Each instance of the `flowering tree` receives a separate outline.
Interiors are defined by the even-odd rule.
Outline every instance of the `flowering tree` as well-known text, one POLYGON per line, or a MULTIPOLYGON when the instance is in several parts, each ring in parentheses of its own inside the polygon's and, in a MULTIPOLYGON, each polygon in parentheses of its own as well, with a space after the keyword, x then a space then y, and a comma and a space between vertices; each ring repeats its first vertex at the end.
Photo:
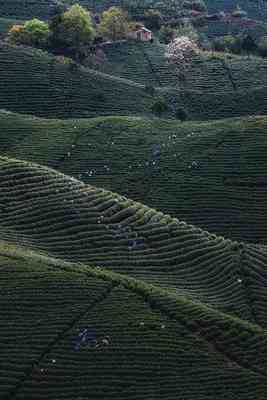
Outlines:
POLYGON ((33 46, 39 48, 46 48, 48 45, 50 34, 49 27, 47 23, 42 21, 38 19, 31 19, 33 20, 26 21, 24 25, 14 25, 10 30, 8 34, 8 38, 10 42, 16 44, 29 46, 33 46))
POLYGON ((176 38, 167 46, 167 50, 165 56, 170 64, 174 64, 176 67, 177 73, 180 78, 185 78, 186 74, 191 66, 193 59, 198 53, 199 55, 199 50, 197 44, 186 36, 181 36, 176 38))

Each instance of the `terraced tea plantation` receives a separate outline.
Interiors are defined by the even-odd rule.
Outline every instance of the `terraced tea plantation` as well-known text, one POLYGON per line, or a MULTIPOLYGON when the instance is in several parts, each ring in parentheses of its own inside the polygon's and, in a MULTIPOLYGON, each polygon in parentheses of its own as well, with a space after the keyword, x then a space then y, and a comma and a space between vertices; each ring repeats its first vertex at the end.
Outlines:
MULTIPOLYGON (((238 5, 245 11, 249 14, 247 15, 252 18, 266 21, 267 9, 266 2, 261 0, 242 0, 238 1, 238 5)), ((206 4, 210 12, 216 12, 220 11, 233 12, 236 8, 237 2, 233 0, 206 0, 206 4)))
POLYGON ((108 60, 102 69, 106 72, 97 71, 93 68, 83 67, 72 64, 65 65, 57 58, 40 50, 10 46, 2 42, 0 46, 0 107, 10 111, 50 118, 84 118, 109 115, 129 115, 153 117, 152 107, 160 99, 164 98, 168 108, 161 117, 174 119, 177 109, 185 109, 190 120, 208 120, 249 115, 261 115, 267 113, 266 98, 267 62, 260 58, 245 59, 234 55, 225 61, 220 59, 208 60, 204 59, 196 60, 185 82, 179 83, 173 69, 167 65, 164 56, 164 48, 157 46, 146 51, 146 45, 140 45, 131 53, 133 46, 122 47, 121 52, 125 48, 124 60, 119 58, 112 61, 112 54, 108 53, 108 60), (155 85, 155 93, 149 94, 147 86, 155 85), (115 75, 110 75, 113 69, 115 75), (133 64, 130 57, 135 59, 133 64), (129 70, 125 65, 130 65, 129 70), (159 52, 156 57, 157 48, 159 52))
POLYGON ((12 47, 2 44, 0 51, 0 64, 1 82, 0 107, 19 112, 49 117, 89 117, 98 115, 123 114, 151 114, 151 107, 153 103, 152 97, 145 92, 142 85, 83 68, 73 69, 72 65, 63 65, 54 57, 41 51, 12 47))
MULTIPOLYGON (((78 0, 79 4, 91 11, 93 24, 85 11, 73 7, 68 17, 76 19, 69 26, 60 6, 76 4, 76 0, 56 2, 48 0, 0 0, 0 400, 266 400, 267 396, 267 155, 267 59, 250 52, 239 55, 200 50, 187 66, 184 78, 179 77, 176 66, 167 62, 165 44, 160 43, 158 24, 176 27, 188 17, 201 35, 201 43, 225 34, 246 35, 242 18, 233 26, 210 14, 225 11, 228 16, 238 5, 232 0, 201 1, 163 0, 78 0), (101 13, 112 6, 121 6, 132 20, 143 21, 153 32, 136 33, 140 40, 131 40, 120 32, 101 30, 101 13), (31 18, 42 18, 49 26, 36 21, 18 27, 31 18), (150 33, 153 41, 142 42, 150 33), (7 35, 13 24, 17 26, 7 35)), ((256 27, 250 33, 257 39, 265 35, 267 15, 264 1, 244 1, 238 3, 256 27)), ((125 29, 124 16, 116 18, 116 28, 125 29)))
POLYGON ((267 228, 265 214, 267 209, 266 198, 266 182, 265 173, 267 166, 266 151, 266 137, 267 121, 265 117, 234 119, 205 123, 181 123, 163 120, 159 122, 141 118, 111 117, 86 120, 46 120, 2 112, 0 116, 0 151, 6 155, 42 163, 90 184, 112 190, 212 232, 237 240, 266 244, 266 234, 267 228))
POLYGON ((219 399, 226 395, 244 399, 264 399, 266 392, 265 374, 266 352, 266 299, 263 286, 265 271, 263 264, 267 254, 264 246, 253 246, 230 241, 205 232, 115 194, 88 186, 49 169, 2 157, 0 166, 1 184, 1 241, 0 246, 1 302, 2 322, 8 316, 1 328, 1 395, 3 399, 20 398, 38 399, 56 396, 67 398, 112 398, 120 390, 120 398, 137 398, 138 393, 150 399, 155 392, 165 399, 179 398, 212 399, 215 393, 219 399), (191 377, 192 361, 196 367, 197 377, 191 377), (203 384, 199 391, 199 378, 203 384))
MULTIPOLYGON (((161 3, 154 0, 145 1, 147 0, 80 0, 79 4, 93 11, 99 13, 113 6, 121 7, 136 15, 143 14, 145 10, 156 7, 167 13, 174 12, 182 9, 183 4, 182 0, 171 0, 173 1, 163 0, 161 3)), ((50 6, 55 2, 48 0, 9 0, 8 2, 4 0, 0 0, 0 13, 5 17, 9 17, 23 19, 37 17, 45 19, 48 18, 50 6)), ((69 5, 78 3, 74 0, 62 0, 61 3, 69 5)))

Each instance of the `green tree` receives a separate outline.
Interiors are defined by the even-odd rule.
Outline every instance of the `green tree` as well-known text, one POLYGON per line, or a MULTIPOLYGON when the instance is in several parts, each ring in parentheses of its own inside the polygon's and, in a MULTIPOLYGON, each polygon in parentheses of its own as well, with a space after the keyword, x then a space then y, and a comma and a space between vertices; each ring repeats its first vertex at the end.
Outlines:
POLYGON ((81 6, 77 4, 75 4, 67 11, 62 15, 58 16, 54 19, 50 25, 50 28, 53 34, 52 41, 54 46, 63 46, 70 50, 74 51, 77 62, 79 58, 83 46, 90 45, 93 41, 96 34, 92 18, 90 12, 81 6))
POLYGON ((236 44, 236 39, 231 35, 227 35, 219 38, 216 38, 213 43, 214 45, 214 50, 217 51, 236 52, 234 51, 236 44))
POLYGON ((163 99, 158 99, 152 106, 152 111, 155 115, 159 117, 164 113, 168 111, 168 106, 165 100, 163 99))
POLYGON ((185 109, 183 108, 178 108, 175 113, 175 117, 181 121, 182 122, 184 122, 186 119, 187 121, 188 115, 185 109))
POLYGON ((46 48, 48 45, 50 34, 50 32, 48 24, 38 19, 33 19, 28 21, 23 25, 14 25, 10 30, 8 35, 10 42, 15 44, 19 44, 41 48, 46 48))
POLYGON ((242 43, 242 48, 245 52, 250 53, 254 52, 257 48, 257 43, 256 45, 255 41, 252 36, 248 34, 248 35, 245 36, 242 43))
POLYGON ((99 27, 99 32, 104 38, 114 40, 112 41, 120 40, 126 38, 129 30, 129 26, 126 14, 120 8, 116 7, 112 7, 103 12, 101 20, 99 27))
POLYGON ((145 13, 145 20, 146 26, 150 29, 159 30, 161 26, 162 20, 162 15, 160 11, 158 10, 152 9, 148 9, 145 13))

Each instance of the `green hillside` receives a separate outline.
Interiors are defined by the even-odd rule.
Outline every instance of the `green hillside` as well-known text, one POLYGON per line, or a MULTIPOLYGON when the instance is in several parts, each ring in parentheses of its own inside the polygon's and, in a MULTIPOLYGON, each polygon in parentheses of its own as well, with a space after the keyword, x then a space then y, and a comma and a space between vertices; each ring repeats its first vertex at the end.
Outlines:
POLYGON ((41 119, 4 112, 0 112, 0 151, 8 156, 26 159, 50 166, 90 184, 102 187, 120 193, 178 218, 229 238, 267 244, 266 239, 267 224, 265 216, 267 207, 265 194, 266 190, 267 145, 266 138, 267 121, 266 117, 247 118, 197 123, 181 123, 173 121, 123 117, 113 117, 66 121, 41 119))
POLYGON ((73 65, 63 65, 54 57, 44 52, 27 48, 11 47, 2 43, 0 49, 0 72, 1 76, 0 87, 0 107, 14 111, 48 117, 69 118, 117 114, 124 115, 131 114, 151 115, 151 107, 155 100, 152 96, 146 93, 143 85, 117 78, 91 70, 73 65))
POLYGON ((196 120, 214 119, 247 115, 263 114, 267 112, 266 93, 267 63, 258 59, 249 61, 245 65, 241 58, 233 57, 228 61, 232 71, 231 79, 225 75, 227 68, 223 72, 222 62, 217 60, 211 65, 207 64, 201 76, 201 68, 193 68, 191 75, 183 86, 175 88, 173 82, 175 78, 172 73, 170 80, 165 67, 163 69, 166 81, 157 88, 156 95, 152 96, 147 92, 144 78, 136 82, 123 77, 117 77, 73 64, 64 65, 56 58, 44 52, 27 48, 12 47, 2 43, 0 49, 0 108, 16 112, 51 118, 85 118, 103 115, 133 115, 152 116, 151 108, 160 96, 165 98, 168 105, 168 112, 164 114, 163 118, 173 118, 177 109, 185 107, 189 119, 196 120), (261 80, 257 71, 261 73, 261 80))
MULTIPOLYGON (((150 7, 157 7, 164 13, 168 14, 172 12, 174 13, 181 8, 183 2, 180 0, 164 0, 160 2, 153 0, 80 0, 79 3, 97 12, 101 12, 102 10, 115 5, 126 8, 132 12, 136 13, 141 12, 150 7)), ((23 19, 35 17, 47 18, 49 9, 51 2, 50 0, 8 0, 10 1, 0 0, 0 11, 2 16, 23 19)), ((267 10, 265 1, 259 0, 238 0, 204 0, 210 13, 220 11, 232 12, 238 4, 247 12, 249 17, 253 18, 266 20, 267 10)), ((77 2, 76 0, 70 0, 65 3, 70 4, 77 2)))
POLYGON ((183 399, 209 400, 220 399, 265 400, 267 391, 266 380, 266 331, 246 322, 215 311, 210 308, 135 280, 84 265, 70 264, 11 246, 2 242, 0 248, 1 321, 8 321, 1 325, 0 338, 0 393, 2 399, 48 399, 62 398, 75 400, 82 399, 136 399, 141 398, 151 400, 157 397, 164 400, 183 399))
POLYGON ((184 81, 178 81, 174 68, 166 63, 165 54, 166 46, 156 44, 147 44, 123 43, 118 45, 113 45, 102 47, 107 60, 103 63, 92 67, 106 73, 137 82, 158 87, 160 92, 166 99, 171 110, 175 110, 181 107, 185 108, 190 120, 206 120, 251 115, 266 114, 267 70, 267 61, 257 57, 243 57, 232 55, 203 55, 194 61, 184 81))
POLYGON ((92 18, 86 10, 76 7, 64 15, 53 5, 54 0, 0 0, 0 400, 267 400, 267 394, 267 136, 267 58, 264 53, 264 37, 267 31, 267 0, 61 0, 68 6, 77 3, 90 10, 92 18), (190 37, 180 41, 177 57, 184 65, 184 74, 179 74, 174 65, 167 62, 167 46, 159 42, 170 29, 177 29, 177 35, 190 37), (225 38, 225 52, 205 51, 215 47, 215 38, 231 33, 234 38, 225 38), (129 14, 129 26, 123 15, 99 15, 112 6, 119 6, 129 14), (36 18, 43 19, 16 28, 6 37, 11 26, 36 18), (239 6, 248 13, 235 18, 231 13, 239 6), (139 32, 140 22, 153 31, 153 39, 144 27, 139 32), (226 53, 240 45, 240 55, 226 53), (195 28, 199 34, 199 41, 195 42, 195 28), (48 49, 44 51, 21 43, 48 49))
POLYGON ((0 231, 2 240, 68 261, 87 263, 94 266, 101 266, 113 271, 125 274, 168 289, 172 292, 196 302, 206 304, 217 310, 233 315, 265 327, 267 319, 263 282, 265 278, 265 270, 263 265, 266 255, 265 247, 257 247, 235 242, 213 235, 126 198, 107 191, 90 186, 49 169, 37 165, 2 157, 0 169, 0 198, 1 210, 0 231))
MULTIPOLYGON (((167 13, 181 8, 182 0, 177 0, 157 2, 154 0, 150 1, 142 0, 80 0, 79 3, 84 6, 95 12, 100 12, 112 6, 118 6, 127 9, 135 14, 143 13, 145 10, 155 6, 164 12, 167 13)), ((49 5, 52 4, 50 0, 9 0, 8 2, 4 0, 0 0, 0 11, 2 16, 6 17, 29 18, 34 17, 47 18, 49 14, 49 5)), ((66 4, 72 4, 77 3, 77 0, 65 0, 66 4)))
POLYGON ((226 92, 230 93, 234 96, 233 92, 243 90, 252 90, 263 87, 266 91, 267 81, 267 60, 259 57, 246 57, 220 53, 214 54, 204 53, 194 59, 184 81, 179 81, 176 75, 175 68, 167 63, 165 58, 166 46, 161 44, 153 44, 124 42, 126 43, 113 44, 107 45, 102 47, 106 60, 100 64, 93 65, 93 68, 97 69, 102 72, 131 80, 143 84, 149 84, 160 87, 170 87, 191 92, 200 92, 208 96, 212 93, 221 95, 226 92))
POLYGON ((0 164, 1 241, 0 246, 1 329, 0 334, 0 387, 1 399, 43 399, 52 400, 56 397, 75 400, 80 398, 109 399, 154 399, 155 395, 164 400, 181 399, 191 400, 224 399, 265 399, 267 393, 266 378, 266 331, 259 326, 266 326, 265 267, 267 251, 264 247, 234 243, 212 235, 115 194, 90 186, 49 169, 33 164, 1 157, 0 164), (138 240, 137 248, 131 241, 138 240))
POLYGON ((220 11, 231 12, 235 10, 238 4, 244 11, 248 12, 248 17, 266 21, 267 13, 267 6, 265 1, 259 0, 205 0, 206 5, 211 13, 220 11))
MULTIPOLYGON (((124 78, 144 84, 148 84, 160 87, 174 87, 184 90, 211 93, 216 93, 224 91, 233 92, 233 86, 229 75, 227 59, 222 56, 217 58, 209 58, 204 55, 197 57, 193 62, 193 64, 186 76, 186 81, 179 81, 174 66, 167 63, 165 56, 166 49, 166 45, 156 43, 152 44, 129 42, 123 42, 116 44, 112 44, 101 46, 106 58, 104 62, 100 64, 93 65, 93 68, 97 69, 102 72, 124 78)), ((239 60, 240 76, 247 65, 251 65, 256 60, 250 61, 241 57, 232 56, 233 60, 239 60)), ((264 69, 266 62, 261 59, 256 61, 264 69)), ((236 85, 238 83, 239 75, 234 77, 236 85)))

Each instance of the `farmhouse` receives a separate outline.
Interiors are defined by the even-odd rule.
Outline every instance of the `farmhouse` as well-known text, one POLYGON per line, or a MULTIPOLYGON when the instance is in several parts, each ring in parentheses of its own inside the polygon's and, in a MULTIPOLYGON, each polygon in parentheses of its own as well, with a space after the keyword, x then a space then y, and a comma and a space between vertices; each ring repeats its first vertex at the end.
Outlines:
POLYGON ((150 41, 153 39, 153 35, 152 31, 151 31, 143 26, 143 27, 132 30, 129 34, 129 38, 145 42, 150 41))

